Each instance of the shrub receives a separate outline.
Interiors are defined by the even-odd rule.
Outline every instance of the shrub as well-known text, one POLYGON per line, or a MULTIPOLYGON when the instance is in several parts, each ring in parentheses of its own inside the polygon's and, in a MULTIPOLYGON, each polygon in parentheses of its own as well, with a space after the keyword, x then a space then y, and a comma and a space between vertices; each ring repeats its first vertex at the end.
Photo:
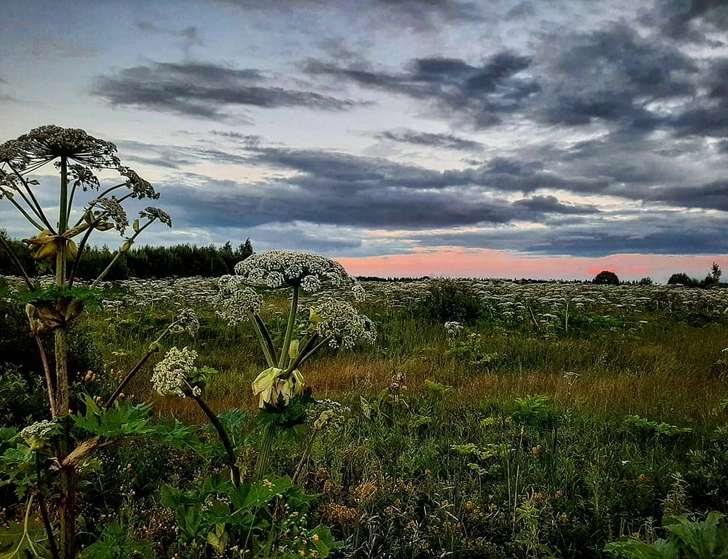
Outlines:
POLYGON ((461 284, 455 280, 443 279, 434 282, 427 295, 417 308, 417 312, 425 318, 441 324, 447 322, 455 321, 465 325, 471 326, 475 324, 480 316, 482 307, 477 294, 470 288, 461 284))

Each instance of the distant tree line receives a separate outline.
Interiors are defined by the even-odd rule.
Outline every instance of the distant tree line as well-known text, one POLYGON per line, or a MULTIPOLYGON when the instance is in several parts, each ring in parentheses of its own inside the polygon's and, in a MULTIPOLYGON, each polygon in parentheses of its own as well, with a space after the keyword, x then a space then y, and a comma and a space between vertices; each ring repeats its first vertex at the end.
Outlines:
MULTIPOLYGON (((668 280, 667 285, 680 285, 688 287, 707 288, 716 287, 720 286, 725 287, 726 284, 721 284, 720 280, 722 272, 718 263, 713 262, 710 273, 702 280, 692 278, 687 274, 682 272, 672 274, 668 280)), ((610 285, 619 285, 620 283, 636 285, 652 285, 652 278, 645 277, 636 282, 621 282, 616 274, 611 271, 605 270, 598 273, 592 281, 593 284, 610 285)))
MULTIPOLYGON (((106 277, 107 280, 120 280, 134 277, 141 278, 186 277, 195 276, 216 277, 226 274, 233 274, 235 264, 251 255, 254 251, 249 239, 234 249, 228 240, 221 248, 213 245, 200 247, 189 244, 181 244, 168 247, 143 246, 130 249, 119 258, 106 277)), ((110 264, 116 253, 107 246, 90 248, 83 252, 78 274, 79 278, 90 279, 95 278, 110 264)), ((22 241, 9 239, 4 231, 0 232, 12 249, 29 275, 34 276, 50 273, 48 260, 36 261, 33 257, 33 251, 22 241)), ((0 247, 0 275, 18 275, 19 271, 5 250, 0 247)))

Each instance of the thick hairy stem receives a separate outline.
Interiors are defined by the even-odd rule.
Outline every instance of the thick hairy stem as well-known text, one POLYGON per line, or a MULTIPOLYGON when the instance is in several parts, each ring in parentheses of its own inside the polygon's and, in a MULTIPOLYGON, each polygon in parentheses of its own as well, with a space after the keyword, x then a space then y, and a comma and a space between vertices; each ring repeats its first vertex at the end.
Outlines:
POLYGON ((8 244, 5 238, 0 234, 0 243, 3 247, 6 252, 19 272, 23 277, 26 285, 30 291, 34 291, 34 287, 21 263, 17 257, 8 244))
POLYGON ((41 359, 46 381, 52 418, 56 418, 56 383, 53 378, 50 369, 45 350, 39 335, 36 333, 34 336, 39 352, 41 359))
POLYGON ((201 398, 193 395, 193 399, 195 400, 217 431, 220 439, 226 451, 231 472, 231 477, 235 487, 239 487, 241 475, 238 467, 235 454, 233 447, 226 431, 219 419, 201 398))
POLYGON ((298 302, 300 287, 296 284, 293 288, 293 293, 287 328, 281 353, 279 357, 278 368, 283 369, 285 368, 286 361, 289 357, 288 355, 294 329, 297 311, 298 302))
POLYGON ((76 506, 76 489, 75 466, 69 466, 61 469, 61 489, 60 512, 60 557, 63 559, 75 559, 75 546, 76 524, 75 512, 76 506))
POLYGON ((37 452, 35 458, 37 485, 37 495, 42 518, 48 538, 48 542, 51 553, 53 559, 59 559, 58 550, 46 504, 44 494, 42 490, 41 468, 39 456, 37 452))
POLYGON ((268 471, 268 464, 272 448, 272 444, 275 432, 275 425, 269 422, 264 429, 263 438, 256 463, 254 475, 255 479, 258 480, 262 479, 264 474, 268 471))
MULTIPOLYGON (((67 331, 62 327, 55 331, 55 353, 57 390, 56 411, 62 419, 63 433, 56 448, 56 458, 61 464, 71 451, 72 442, 70 437, 71 423, 68 417, 70 403, 68 361, 67 331)), ((60 555, 62 559, 75 559, 76 512, 76 491, 75 466, 61 467, 60 506, 60 555)), ((68 179, 67 158, 62 155, 60 163, 61 180, 60 191, 58 233, 62 235, 67 231, 68 197, 68 179)), ((66 287, 66 258, 67 246, 64 242, 58 248, 56 255, 56 287, 66 287)))
MULTIPOLYGON (((58 328, 55 333, 56 378, 58 386, 56 396, 56 410, 62 421, 63 431, 56 448, 56 458, 59 463, 63 462, 70 452, 72 443, 70 436, 71 423, 68 416, 69 408, 69 382, 67 364, 67 331, 58 328)), ((74 559, 75 551, 76 515, 75 516, 76 493, 75 466, 71 465, 61 468, 60 503, 60 558, 65 559, 74 559)))

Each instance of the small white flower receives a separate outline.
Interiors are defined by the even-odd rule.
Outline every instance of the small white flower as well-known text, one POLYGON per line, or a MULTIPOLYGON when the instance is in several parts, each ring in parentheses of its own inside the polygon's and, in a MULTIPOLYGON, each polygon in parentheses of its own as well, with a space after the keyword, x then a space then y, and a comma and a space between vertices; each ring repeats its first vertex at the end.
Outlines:
POLYGON ((187 377, 195 373, 197 369, 193 364, 198 355, 196 351, 190 350, 186 347, 180 350, 176 347, 172 347, 168 351, 163 360, 156 364, 151 379, 152 386, 157 393, 164 396, 175 396, 185 397, 184 389, 189 387, 187 377))

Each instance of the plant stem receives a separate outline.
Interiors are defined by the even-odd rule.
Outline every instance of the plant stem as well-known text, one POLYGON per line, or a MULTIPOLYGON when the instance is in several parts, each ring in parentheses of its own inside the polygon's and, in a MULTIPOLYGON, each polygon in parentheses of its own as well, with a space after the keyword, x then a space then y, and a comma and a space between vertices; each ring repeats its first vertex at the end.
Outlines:
MULTIPOLYGON (((313 355, 322 347, 329 342, 331 338, 327 337, 322 340, 305 353, 302 352, 296 360, 290 365, 283 376, 289 374, 305 362, 309 358, 313 355)), ((308 348, 309 344, 305 347, 308 348)))
POLYGON ((55 420, 56 414, 56 387, 52 377, 46 353, 39 335, 36 333, 34 337, 39 350, 40 355, 44 371, 48 392, 51 415, 55 420))
POLYGON ((118 386, 113 394, 108 399, 105 404, 108 409, 123 391, 123 390, 143 366, 153 354, 157 353, 160 350, 152 344, 152 346, 142 358, 126 376, 118 386))
POLYGON ((91 224, 84 234, 83 238, 79 244, 77 254, 73 264, 71 272, 70 272, 68 285, 72 288, 80 263, 81 257, 91 233, 93 232, 95 226, 100 220, 97 219, 91 224))
POLYGON ((53 559, 59 559, 58 550, 49 516, 43 492, 41 488, 41 467, 38 453, 36 453, 35 459, 37 483, 37 495, 42 518, 47 535, 50 549, 53 559))
POLYGON ((27 182, 14 166, 10 165, 10 167, 22 184, 32 201, 32 203, 26 198, 22 191, 18 190, 21 196, 31 209, 51 232, 54 231, 50 223, 42 210, 42 206, 38 202, 27 182))
POLYGON ((284 369, 286 361, 289 357, 288 355, 294 329, 298 303, 300 286, 294 285, 291 305, 289 315, 287 328, 281 353, 279 357, 278 368, 284 369))
MULTIPOLYGON (((69 412, 69 385, 67 332, 65 328, 57 328, 55 332, 55 350, 57 393, 56 411, 62 417, 63 433, 56 447, 56 458, 61 464, 68 455, 71 447, 69 412)), ((65 559, 75 559, 75 546, 76 524, 75 511, 76 499, 75 466, 61 467, 60 502, 60 558, 65 559)), ((67 231, 68 183, 67 157, 61 155, 60 170, 61 174, 58 233, 62 235, 67 231)), ((66 284, 66 245, 64 241, 56 250, 56 286, 63 288, 66 284)))
POLYGON ((268 423, 264 429, 263 438, 256 463, 254 474, 255 480, 260 480, 267 471, 275 431, 275 427, 273 423, 268 423))
MULTIPOLYGON (((104 270, 96 279, 91 286, 92 289, 98 286, 98 285, 108 273, 111 269, 118 259, 125 251, 121 251, 121 246, 112 260, 104 270)), ((142 226, 139 229, 128 241, 132 241, 146 228, 155 220, 152 219, 142 226)))
MULTIPOLYGON (((271 361, 269 362, 269 366, 274 367, 276 363, 278 356, 267 328, 265 324, 258 314, 253 314, 253 319, 255 324, 260 331, 263 341, 267 348, 271 356, 271 361)), ((263 350, 265 354, 265 347, 263 350)))
POLYGON ((267 363, 269 367, 274 367, 276 363, 276 357, 274 351, 268 343, 261 329, 261 323, 259 317, 254 314, 252 322, 260 345, 265 357, 267 363))
POLYGON ((226 451, 231 472, 232 481, 236 488, 239 487, 241 475, 237 465, 235 453, 233 447, 225 429, 219 419, 200 397, 193 395, 192 397, 197 403, 208 418, 217 431, 221 441, 226 451))
POLYGON ((292 479, 292 483, 296 484, 303 471, 306 462, 310 456, 312 447, 314 440, 319 432, 318 430, 314 430, 310 438, 302 456, 297 467, 294 475, 292 479))
POLYGON ((15 266, 22 275, 27 286, 30 291, 34 291, 34 287, 21 263, 15 254, 7 243, 6 239, 0 234, 0 244, 2 244, 3 248, 9 256, 15 266))

